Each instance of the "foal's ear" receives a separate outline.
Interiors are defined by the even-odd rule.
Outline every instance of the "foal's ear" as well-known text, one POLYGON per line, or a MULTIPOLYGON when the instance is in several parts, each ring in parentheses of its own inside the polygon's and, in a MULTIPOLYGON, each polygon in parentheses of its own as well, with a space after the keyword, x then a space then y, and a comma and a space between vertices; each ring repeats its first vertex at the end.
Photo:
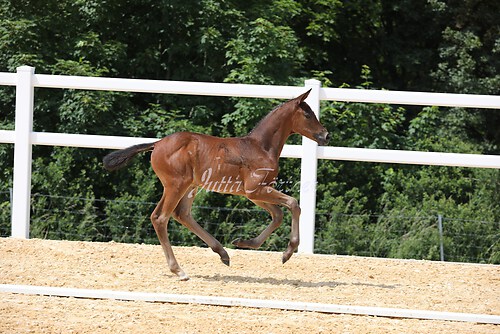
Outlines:
POLYGON ((308 96, 312 89, 312 88, 310 89, 306 92, 296 98, 296 100, 297 100, 299 104, 303 102, 308 96))

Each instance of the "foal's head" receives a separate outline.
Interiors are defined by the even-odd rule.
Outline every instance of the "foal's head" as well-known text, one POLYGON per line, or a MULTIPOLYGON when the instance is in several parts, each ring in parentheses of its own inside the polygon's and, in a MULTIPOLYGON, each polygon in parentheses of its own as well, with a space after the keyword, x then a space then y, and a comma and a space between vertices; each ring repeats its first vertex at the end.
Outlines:
POLYGON ((294 107, 292 119, 292 132, 300 134, 310 139, 315 141, 320 145, 326 145, 331 137, 326 129, 326 128, 321 125, 315 114, 310 107, 305 101, 311 90, 290 101, 294 107))

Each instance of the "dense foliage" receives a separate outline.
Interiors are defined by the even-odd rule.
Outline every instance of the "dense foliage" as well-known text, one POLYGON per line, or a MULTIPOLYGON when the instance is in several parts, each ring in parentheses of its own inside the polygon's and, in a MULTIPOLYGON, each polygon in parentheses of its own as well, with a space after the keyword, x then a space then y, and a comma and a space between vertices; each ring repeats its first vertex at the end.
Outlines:
MULTIPOLYGON (((393 0, 360 1, 320 0, 276 0, 268 1, 210 0, 191 1, 167 0, 0 0, 0 72, 14 72, 19 65, 35 66, 37 73, 173 80, 299 85, 307 78, 319 78, 324 86, 492 94, 500 94, 500 3, 496 1, 429 0, 425 1, 393 0)), ((500 262, 500 170, 321 161, 319 165, 317 237, 316 250, 322 252, 439 259, 436 215, 443 215, 445 231, 457 231, 444 237, 444 245, 454 260, 500 262)), ((148 165, 148 156, 143 156, 127 169, 114 173, 103 171, 100 160, 107 151, 53 147, 34 147, 32 236, 137 242, 157 242, 147 217, 161 194, 160 186, 148 165)), ((224 136, 243 135, 279 101, 107 92, 36 89, 34 130, 41 131, 131 136, 158 137, 180 130, 190 130, 224 136)), ((322 121, 333 134, 332 145, 339 146, 489 154, 500 154, 500 115, 499 111, 330 102, 322 104, 322 121)), ((234 236, 259 233, 268 217, 242 198, 199 192, 195 212, 201 223, 227 244, 234 236)), ((9 234, 8 190, 12 183, 12 145, 0 146, 0 223, 2 235, 9 234)), ((0 129, 14 128, 14 87, 0 87, 0 129)), ((298 195, 299 161, 284 158, 279 187, 291 195, 298 195)), ((287 221, 264 246, 268 249, 283 249, 289 228, 287 221)), ((178 243, 195 244, 196 237, 171 223, 171 235, 178 243)))

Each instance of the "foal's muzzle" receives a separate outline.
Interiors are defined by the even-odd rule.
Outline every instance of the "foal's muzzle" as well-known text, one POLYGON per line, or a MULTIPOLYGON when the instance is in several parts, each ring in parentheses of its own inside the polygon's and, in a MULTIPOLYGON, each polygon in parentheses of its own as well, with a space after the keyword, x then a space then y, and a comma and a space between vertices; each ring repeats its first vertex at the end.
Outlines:
POLYGON ((327 144, 329 141, 330 139, 330 135, 326 130, 322 132, 318 134, 317 134, 314 136, 318 144, 322 146, 327 144))

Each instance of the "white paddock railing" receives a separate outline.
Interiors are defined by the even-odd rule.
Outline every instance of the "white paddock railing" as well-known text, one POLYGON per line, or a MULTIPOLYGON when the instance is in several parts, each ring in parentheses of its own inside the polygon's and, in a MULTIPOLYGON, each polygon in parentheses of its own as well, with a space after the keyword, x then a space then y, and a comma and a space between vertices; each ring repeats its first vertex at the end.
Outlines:
MULTIPOLYGON (((17 73, 0 73, 0 85, 16 86, 15 131, 0 130, 0 143, 14 143, 14 164, 13 197, 11 221, 13 237, 29 238, 31 181, 32 145, 65 146, 87 148, 121 149, 135 144, 158 140, 155 138, 142 138, 54 133, 33 132, 33 108, 35 88, 47 88, 93 90, 172 94, 289 99, 298 96, 307 89, 312 88, 307 101, 319 117, 320 100, 411 105, 425 105, 500 109, 500 96, 431 93, 331 88, 322 88, 318 80, 306 80, 304 87, 251 85, 241 84, 212 83, 85 77, 35 74, 33 67, 23 66, 17 69, 17 73)), ((319 147, 314 141, 304 138, 301 145, 285 145, 281 157, 301 158, 300 203, 302 210, 300 225, 301 243, 298 251, 306 253, 313 253, 316 198, 317 166, 318 159, 344 160, 374 162, 488 168, 500 168, 500 156, 372 149, 325 146, 319 147)))

